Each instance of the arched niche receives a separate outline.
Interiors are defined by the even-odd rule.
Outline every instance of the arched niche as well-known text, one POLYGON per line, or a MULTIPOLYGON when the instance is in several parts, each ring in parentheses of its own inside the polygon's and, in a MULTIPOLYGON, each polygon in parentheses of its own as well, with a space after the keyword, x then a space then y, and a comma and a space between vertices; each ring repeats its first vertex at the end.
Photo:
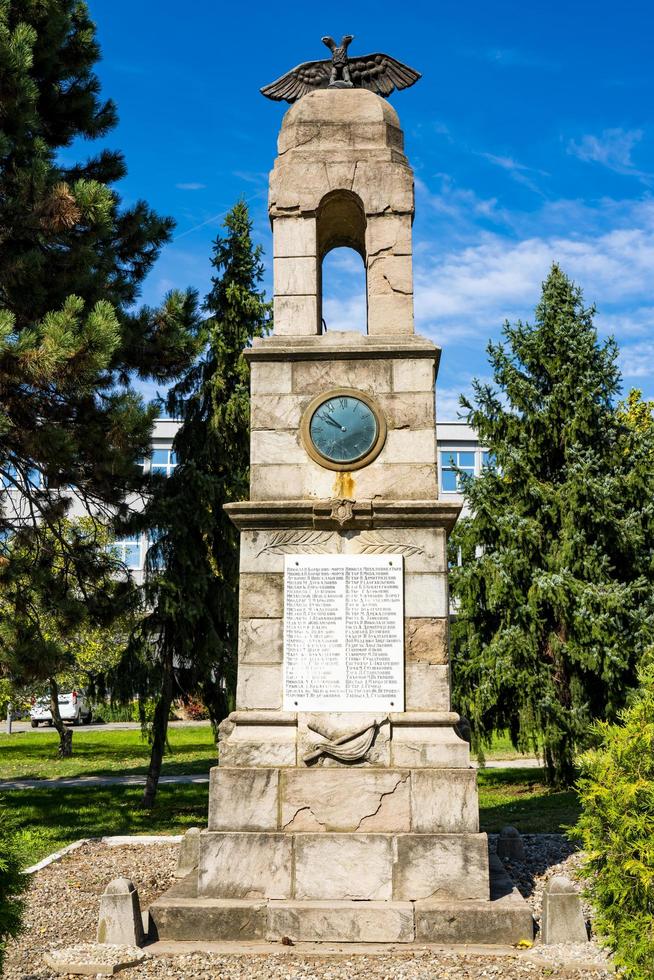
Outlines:
POLYGON ((367 268, 366 245, 366 216, 362 201, 355 193, 344 189, 330 191, 321 201, 316 214, 317 276, 318 293, 319 329, 322 333, 323 313, 323 261, 330 251, 341 248, 352 249, 360 255, 363 263, 364 289, 366 300, 365 328, 362 332, 367 333, 367 268))

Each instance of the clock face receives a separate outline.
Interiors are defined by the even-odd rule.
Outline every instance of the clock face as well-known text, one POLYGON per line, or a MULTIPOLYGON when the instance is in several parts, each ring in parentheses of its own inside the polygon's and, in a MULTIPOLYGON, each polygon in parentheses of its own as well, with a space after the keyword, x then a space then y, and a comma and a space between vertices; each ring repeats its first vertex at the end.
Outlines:
POLYGON ((378 440, 379 432, 379 423, 375 413, 367 403, 354 395, 342 393, 334 395, 321 402, 314 410, 309 422, 309 435, 314 448, 320 456, 333 463, 340 464, 353 463, 370 453, 378 440))

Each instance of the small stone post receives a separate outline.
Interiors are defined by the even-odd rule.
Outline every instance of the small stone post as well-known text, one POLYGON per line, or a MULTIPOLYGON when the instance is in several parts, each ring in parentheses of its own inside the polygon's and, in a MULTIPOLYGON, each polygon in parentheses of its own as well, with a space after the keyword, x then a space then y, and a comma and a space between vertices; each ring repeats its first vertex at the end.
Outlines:
POLYGON ((588 943, 588 936, 581 906, 581 899, 572 881, 564 876, 554 876, 545 885, 541 927, 543 944, 577 943, 588 943))
POLYGON ((108 884, 100 900, 100 905, 97 942, 103 944, 142 946, 145 940, 138 892, 131 880, 127 878, 118 878, 108 884))
POLYGON ((196 827, 192 827, 185 833, 180 844, 178 855, 178 863, 175 872, 175 877, 182 878, 198 868, 200 835, 200 829, 196 827))
POLYGON ((12 702, 8 702, 7 706, 6 723, 6 734, 11 735, 12 733, 13 707, 12 702))
POLYGON ((505 826, 502 830, 498 839, 497 846, 497 853, 500 858, 505 858, 509 860, 524 861, 526 857, 525 849, 523 840, 519 832, 516 828, 509 826, 505 826))

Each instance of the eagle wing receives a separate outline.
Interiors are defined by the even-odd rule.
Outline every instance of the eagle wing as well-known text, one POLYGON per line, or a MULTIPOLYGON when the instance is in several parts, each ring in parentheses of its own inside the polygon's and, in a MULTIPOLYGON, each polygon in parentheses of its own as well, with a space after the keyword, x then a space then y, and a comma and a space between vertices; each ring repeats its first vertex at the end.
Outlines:
POLYGON ((421 78, 422 74, 388 55, 379 53, 357 57, 352 56, 349 60, 349 67, 351 79, 354 86, 365 88, 383 96, 388 96, 396 89, 400 90, 409 87, 421 78))
POLYGON ((303 63, 295 67, 275 81, 259 89, 263 95, 275 101, 285 100, 291 104, 311 91, 328 86, 330 80, 332 63, 330 59, 303 63))

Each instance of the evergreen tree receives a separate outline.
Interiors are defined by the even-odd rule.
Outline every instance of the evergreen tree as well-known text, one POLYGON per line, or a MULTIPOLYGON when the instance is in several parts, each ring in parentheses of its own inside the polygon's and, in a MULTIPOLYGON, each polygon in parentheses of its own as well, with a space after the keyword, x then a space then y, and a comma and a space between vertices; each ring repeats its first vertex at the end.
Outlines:
MULTIPOLYGON (((80 0, 0 0, 0 399, 0 478, 6 491, 0 493, 0 537, 21 531, 21 549, 40 570, 43 596, 53 595, 67 583, 92 581, 105 562, 102 550, 81 546, 75 536, 58 535, 71 563, 68 578, 46 582, 47 536, 56 532, 74 494, 90 515, 119 520, 126 513, 125 497, 143 487, 143 473, 136 461, 148 450, 155 408, 146 409, 129 384, 136 377, 167 381, 178 377, 196 351, 196 300, 193 293, 171 293, 160 309, 134 308, 141 284, 171 232, 173 221, 157 216, 143 201, 124 209, 113 185, 126 173, 122 155, 107 149, 79 164, 64 163, 60 152, 80 138, 90 141, 106 135, 116 123, 115 105, 99 97, 99 83, 93 69, 100 53, 85 3, 80 0)), ((22 653, 31 659, 35 676, 39 673, 39 633, 19 601, 12 610, 23 631, 22 653)), ((24 563, 4 557, 0 565, 5 590, 22 577, 24 563)), ((0 675, 8 671, 7 663, 0 660, 0 675)))
POLYGON ((207 706, 214 727, 225 717, 235 688, 238 620, 238 532, 223 510, 224 504, 248 497, 249 472, 249 368, 241 352, 255 338, 266 334, 270 309, 259 287, 263 276, 262 249, 252 244, 250 219, 246 204, 240 201, 225 218, 226 235, 215 241, 212 264, 216 272, 204 306, 207 313, 204 354, 169 395, 168 412, 183 421, 174 442, 177 465, 171 476, 160 481, 138 523, 154 537, 149 553, 145 597, 149 612, 134 637, 127 662, 119 668, 124 693, 136 682, 142 697, 155 685, 159 693, 151 731, 152 751, 143 804, 153 806, 165 745, 169 712, 177 679, 184 673, 186 692, 198 691, 207 706))
POLYGON ((4 803, 0 800, 0 975, 2 975, 7 939, 17 936, 20 930, 24 907, 22 896, 29 886, 29 877, 23 874, 17 838, 16 821, 4 803))
POLYGON ((615 341, 600 344, 593 323, 594 310, 585 308, 580 291, 555 264, 545 282, 533 324, 504 325, 504 342, 487 347, 496 387, 475 381, 473 401, 461 400, 469 422, 495 459, 477 480, 461 478, 471 516, 459 522, 451 538, 452 591, 458 607, 452 633, 454 683, 459 707, 470 719, 477 744, 507 728, 517 748, 542 747, 550 780, 566 784, 572 778, 575 750, 584 743, 591 719, 616 717, 634 680, 642 651, 652 642, 654 626, 652 546, 654 486, 647 447, 636 431, 625 426, 613 404, 620 385, 615 341))

